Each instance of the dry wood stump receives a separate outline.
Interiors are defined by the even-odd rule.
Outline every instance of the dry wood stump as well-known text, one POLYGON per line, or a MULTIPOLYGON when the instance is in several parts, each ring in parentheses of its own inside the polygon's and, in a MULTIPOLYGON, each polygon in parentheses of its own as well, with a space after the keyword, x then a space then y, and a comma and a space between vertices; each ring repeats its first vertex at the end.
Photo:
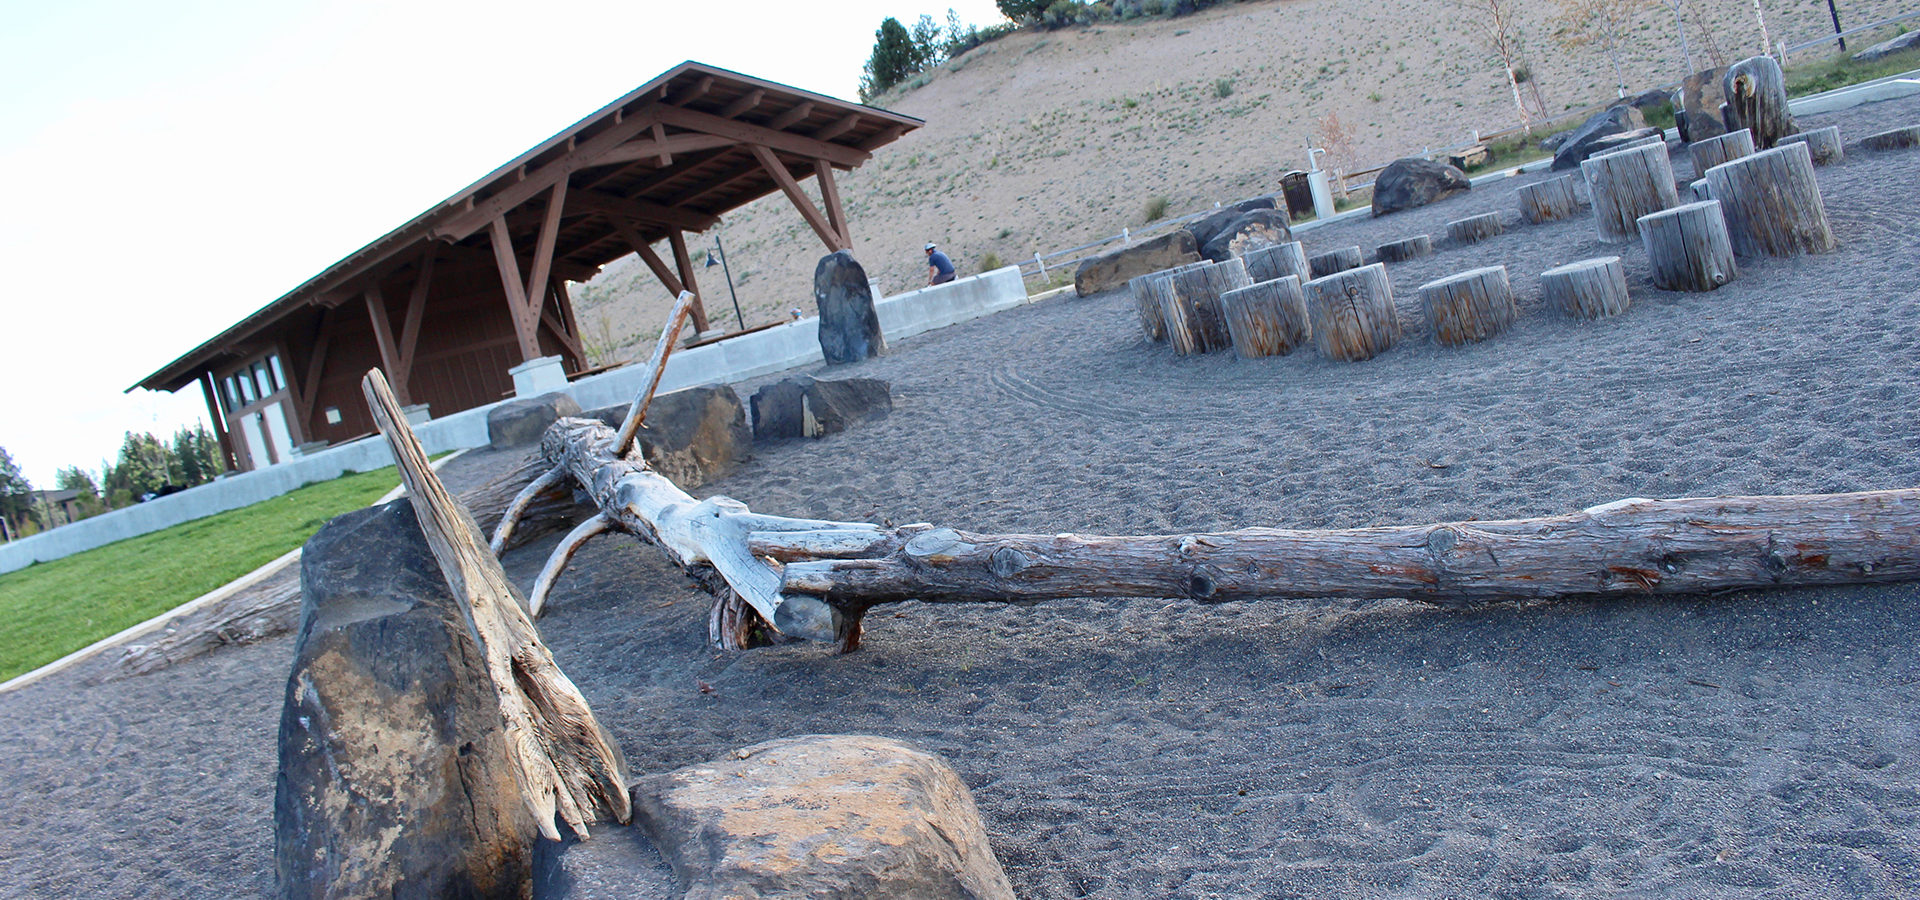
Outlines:
POLYGON ((1142 324, 1143 332, 1150 341, 1159 342, 1167 340, 1166 325, 1158 297, 1152 290, 1150 282, 1170 277, 1183 266, 1149 273, 1129 279, 1129 289, 1142 324))
POLYGON ((1599 239, 1608 242, 1623 242, 1637 237, 1636 222, 1640 217, 1678 204, 1678 195, 1666 146, 1650 144, 1588 159, 1580 164, 1589 188, 1599 239))
POLYGON ((1713 290, 1733 280, 1738 275, 1733 251, 1719 201, 1709 200, 1683 205, 1642 217, 1638 223, 1643 244, 1648 254, 1652 281, 1658 287, 1668 290, 1703 292, 1713 290))
POLYGON ((1427 319, 1439 344, 1451 347, 1481 341, 1510 329, 1517 317, 1505 266, 1492 266, 1472 270, 1428 283, 1419 288, 1427 319))
POLYGON ((1795 143, 1766 150, 1714 167, 1707 172, 1712 197, 1721 204, 1733 251, 1740 256, 1784 256, 1830 252, 1837 244, 1827 220, 1807 144, 1795 143))
POLYGON ((1321 252, 1309 258, 1309 280, 1316 279, 1340 272, 1357 268, 1363 264, 1362 253, 1358 245, 1321 252))
POLYGON ((1693 201, 1703 201, 1712 199, 1710 185, 1704 177, 1689 183, 1689 189, 1693 201))
POLYGON ((1704 178, 1706 171, 1714 166, 1752 154, 1755 150, 1751 132, 1742 129, 1692 143, 1687 148, 1698 177, 1704 178))
POLYGON ((1884 151, 1912 148, 1920 145, 1920 125, 1912 125, 1875 134, 1862 139, 1860 145, 1867 150, 1884 151))
POLYGON ((1401 330, 1394 304, 1389 280, 1383 264, 1375 264, 1339 272, 1310 281, 1305 285, 1313 340, 1319 351, 1330 358, 1345 361, 1360 361, 1370 359, 1394 345, 1400 338, 1401 330))
POLYGON ((1292 275, 1303 281, 1312 277, 1302 243, 1297 240, 1249 251, 1243 258, 1250 278, 1256 284, 1292 275))
POLYGON ((1808 145, 1812 161, 1817 167, 1842 162, 1845 156, 1838 125, 1834 125, 1781 137, 1777 145, 1784 145, 1790 143, 1804 143, 1808 145))
POLYGON ((1491 212, 1454 221, 1447 223, 1448 236, 1455 244, 1462 245, 1475 244, 1504 232, 1498 213, 1491 212))
POLYGON ((1377 246, 1376 257, 1380 262, 1400 262, 1432 255, 1433 251, 1430 236, 1423 234, 1377 246))
POLYGON ((1251 285, 1243 260, 1232 258, 1219 263, 1176 270, 1166 279, 1149 281, 1149 285, 1159 300, 1170 344, 1178 355, 1204 353, 1231 347, 1231 339, 1218 299, 1222 292, 1251 285))
POLYGON ((1571 218, 1577 212, 1579 205, 1575 189, 1576 177, 1572 173, 1519 188, 1518 195, 1521 214, 1526 221, 1535 224, 1571 218))
POLYGON ((1235 352, 1241 359, 1288 355, 1308 340, 1311 334, 1304 293, 1298 276, 1291 274, 1223 293, 1221 300, 1235 352))
POLYGON ((1542 293, 1548 304, 1571 318, 1589 320, 1617 315, 1629 309, 1630 300, 1621 257, 1609 256, 1575 262, 1549 270, 1541 275, 1542 293))

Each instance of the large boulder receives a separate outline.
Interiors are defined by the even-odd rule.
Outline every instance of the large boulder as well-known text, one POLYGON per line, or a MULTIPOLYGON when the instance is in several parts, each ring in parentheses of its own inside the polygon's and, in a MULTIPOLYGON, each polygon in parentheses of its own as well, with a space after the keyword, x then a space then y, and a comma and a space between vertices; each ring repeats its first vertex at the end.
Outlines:
POLYGON ((1594 146, 1608 137, 1633 131, 1646 126, 1644 117, 1639 110, 1629 105, 1615 105, 1590 117, 1567 138, 1556 151, 1551 170, 1577 169, 1580 163, 1594 154, 1594 146))
POLYGON ((1403 158, 1390 163, 1375 179, 1372 200, 1372 215, 1377 216, 1427 205, 1470 189, 1470 183, 1464 172, 1448 164, 1417 158, 1403 158))
POLYGON ((875 737, 813 735, 766 742, 737 750, 714 761, 640 779, 632 789, 636 819, 672 867, 689 900, 759 900, 763 898, 913 898, 917 900, 1012 900, 1014 894, 989 844, 972 796, 957 774, 939 757, 894 740, 875 737))
POLYGON ((1626 104, 1643 111, 1658 107, 1663 104, 1672 104, 1672 94, 1666 90, 1655 88, 1646 91, 1624 100, 1626 104))
POLYGON ((1679 126, 1683 142, 1690 143, 1710 139, 1725 134, 1727 130, 1720 116, 1725 99, 1722 81, 1726 67, 1712 67, 1693 73, 1685 78, 1681 89, 1684 124, 1679 126))
POLYGON ((1920 31, 1911 31, 1886 41, 1879 43, 1853 54, 1851 59, 1855 62, 1872 62, 1893 54, 1920 47, 1920 31))
POLYGON ((769 440, 803 437, 817 438, 843 431, 855 423, 886 416, 892 408, 889 382, 880 379, 854 378, 824 381, 802 376, 762 387, 752 397, 753 434, 756 439, 769 440))
POLYGON ((1646 127, 1599 138, 1591 142, 1587 149, 1587 158, 1596 157, 1650 138, 1659 138, 1664 134, 1664 130, 1654 127, 1646 127))
POLYGON ((476 641, 420 531, 410 501, 403 499, 336 517, 305 544, 301 562, 301 623, 280 724, 274 810, 275 865, 280 898, 526 898, 531 889, 538 826, 522 800, 502 732, 502 717, 476 641))
POLYGON ((1241 210, 1231 207, 1223 207, 1184 226, 1185 230, 1192 234, 1197 246, 1203 247, 1231 221, 1241 214, 1241 210))
POLYGON ((864 269, 846 249, 822 257, 817 264, 814 276, 814 290, 818 313, 819 341, 827 364, 846 364, 885 354, 887 347, 878 320, 868 279, 864 269))
POLYGON ((1748 129, 1751 133, 1755 151, 1773 149, 1782 137, 1799 132, 1789 108, 1783 73, 1777 60, 1770 56, 1756 56, 1741 61, 1729 67, 1722 81, 1726 101, 1725 124, 1729 130, 1748 129))
POLYGON ((1075 272, 1075 288, 1081 297, 1126 286, 1132 278, 1200 260, 1199 246, 1187 229, 1174 229, 1166 234, 1083 261, 1075 272))
POLYGON ((559 418, 579 415, 582 409, 573 398, 563 393, 555 392, 528 398, 515 400, 500 404, 488 412, 487 421, 491 449, 499 450, 538 444, 546 428, 559 418))
MULTIPOLYGON (((731 386, 717 384, 692 387, 655 396, 647 409, 646 420, 635 436, 648 465, 686 491, 721 478, 749 458, 753 437, 742 401, 731 386)), ((631 404, 619 404, 584 413, 585 417, 598 419, 617 429, 624 421, 631 404)))
POLYGON ((1218 262, 1234 257, 1245 256, 1247 252, 1288 242, 1291 238, 1287 210, 1270 206, 1240 213, 1214 235, 1202 250, 1206 258, 1218 262))

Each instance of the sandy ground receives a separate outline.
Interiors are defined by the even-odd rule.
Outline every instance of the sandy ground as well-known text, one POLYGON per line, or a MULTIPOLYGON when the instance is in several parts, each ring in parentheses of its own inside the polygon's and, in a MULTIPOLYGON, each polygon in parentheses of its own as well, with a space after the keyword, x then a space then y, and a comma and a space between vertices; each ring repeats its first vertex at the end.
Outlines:
MULTIPOLYGON (((925 85, 879 97, 875 104, 926 120, 926 126, 876 153, 872 161, 838 179, 855 234, 853 252, 889 295, 925 284, 924 241, 938 241, 966 274, 983 270, 988 253, 1007 263, 1105 238, 1144 224, 1147 201, 1165 197, 1170 217, 1277 191, 1282 174, 1306 167, 1306 145, 1327 147, 1325 119, 1335 115, 1351 138, 1322 164, 1356 170, 1520 125, 1503 72, 1474 41, 1468 8, 1485 3, 1432 0, 1367 5, 1334 0, 1266 0, 1225 4, 1192 16, 1014 35, 976 49, 934 71, 925 85)), ((778 193, 728 215, 716 232, 724 240, 747 325, 783 319, 793 306, 813 313, 811 272, 826 248, 778 193)), ((1548 113, 1607 102, 1615 96, 1613 68, 1600 46, 1565 47, 1555 38, 1560 3, 1520 3, 1516 32, 1548 113)), ((630 257, 614 263, 592 287, 574 291, 589 344, 624 345, 618 356, 644 355, 672 298, 630 257)), ((1677 0, 1685 10, 1692 53, 1699 68, 1757 54, 1761 39, 1751 0, 1677 0)), ((1622 44, 1623 75, 1633 93, 1681 80, 1687 69, 1669 8, 1654 2, 1637 14, 1622 44)), ((1795 44, 1831 31, 1827 5, 1820 0, 1765 0, 1765 20, 1772 39, 1795 44)), ((1852 27, 1910 11, 1900 0, 1841 3, 1842 23, 1852 27)), ((702 294, 715 321, 733 327, 732 302, 719 269, 701 273, 702 294)), ((1880 38, 1864 34, 1848 42, 1855 51, 1880 38)), ((1822 53, 1808 50, 1791 61, 1815 61, 1822 53)))
MULTIPOLYGON (((897 604, 873 610, 864 649, 844 658, 812 644, 725 655, 703 645, 707 599, 649 550, 615 537, 592 544, 556 592, 541 631, 640 772, 670 770, 755 741, 813 732, 865 732, 906 739, 946 755, 974 789, 996 850, 1022 897, 1920 897, 1920 584, 1442 610, 1408 603, 1290 600, 1205 606, 1161 599, 1050 602, 1033 606, 897 604)), ((1152 533, 1262 525, 1325 527, 1555 514, 1619 498, 1847 491, 1920 485, 1915 286, 1920 152, 1869 155, 1850 144, 1864 134, 1920 120, 1920 98, 1803 121, 1842 125, 1850 159, 1819 174, 1840 249, 1817 258, 1742 260, 1739 280, 1708 295, 1654 291, 1638 245, 1599 245, 1590 220, 1523 226, 1512 194, 1525 175, 1422 210, 1304 232, 1310 251, 1439 232, 1455 217, 1498 210, 1507 234, 1390 268, 1407 342, 1367 364, 1339 364, 1307 351, 1282 359, 1182 358, 1143 339, 1127 296, 1049 300, 902 342, 891 356, 816 374, 886 377, 897 397, 891 416, 823 440, 763 444, 740 472, 704 489, 779 514, 942 524, 978 531, 1152 533), (1417 285, 1434 277, 1496 262, 1509 266, 1523 311, 1515 331, 1471 348, 1439 349, 1417 320, 1417 285), (1626 258, 1635 304, 1613 320, 1571 323, 1539 307, 1538 272, 1606 252, 1626 258)), ((291 640, 220 651, 154 676, 100 683, 98 668, 72 671, 0 697, 0 897, 259 895, 269 891, 274 737, 291 640)), ((484 452, 457 459, 443 474, 456 491, 509 461, 484 452)), ((553 538, 508 557, 524 585, 553 538)))

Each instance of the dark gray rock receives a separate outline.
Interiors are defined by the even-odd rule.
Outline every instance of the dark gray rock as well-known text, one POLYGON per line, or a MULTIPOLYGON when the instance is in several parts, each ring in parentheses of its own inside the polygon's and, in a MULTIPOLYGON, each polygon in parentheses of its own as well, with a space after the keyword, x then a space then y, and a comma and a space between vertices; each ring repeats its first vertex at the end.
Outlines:
POLYGON ((866 273, 848 250, 842 250, 822 257, 817 264, 814 276, 814 289, 818 313, 819 340, 827 364, 846 364, 885 354, 887 347, 878 320, 866 273))
POLYGON ((1657 107, 1663 104, 1672 104, 1673 98, 1671 92, 1656 88, 1641 93, 1625 100, 1627 104, 1643 111, 1657 107))
POLYGON ((1077 293, 1083 297, 1125 286, 1133 278, 1197 261, 1202 258, 1192 234, 1187 229, 1174 229, 1166 234, 1083 261, 1076 270, 1075 285, 1077 293))
MULTIPOLYGON (((655 396, 647 411, 646 421, 635 436, 648 465, 686 491, 721 478, 749 459, 754 434, 747 421, 746 410, 736 391, 728 385, 715 384, 687 388, 655 396)), ((583 413, 584 417, 598 419, 617 429, 623 424, 631 404, 619 404, 583 413)))
POLYGON ((1856 62, 1872 62, 1903 51, 1920 48, 1920 30, 1916 30, 1895 37, 1889 40, 1879 43, 1853 54, 1851 59, 1856 62))
POLYGON ((603 823, 593 828, 591 841, 580 842, 569 834, 563 842, 539 841, 535 848, 535 875, 533 895, 536 900, 678 900, 679 892, 675 886, 672 871, 643 832, 637 826, 603 823))
POLYGON ((1262 209, 1287 209, 1283 205, 1286 201, 1282 194, 1270 194, 1241 201, 1234 205, 1234 209, 1244 213, 1262 209))
POLYGON ((751 400, 754 437, 760 441, 802 437, 821 437, 843 431, 854 424, 887 415, 891 409, 890 385, 882 379, 854 378, 824 381, 802 376, 766 386, 755 392, 751 400))
POLYGON ((1726 67, 1711 67, 1691 74, 1684 79, 1682 87, 1682 110, 1685 115, 1685 124, 1681 132, 1682 140, 1687 143, 1710 139, 1725 134, 1727 130, 1721 117, 1721 109, 1725 102, 1722 81, 1726 67))
POLYGON ((1603 155, 1614 150, 1625 148, 1638 142, 1661 137, 1664 133, 1661 128, 1647 127, 1596 139, 1588 145, 1587 159, 1603 155))
POLYGON ((955 771, 939 757, 894 740, 876 737, 812 735, 766 742, 737 750, 709 763, 638 779, 632 790, 636 820, 668 860, 690 900, 759 900, 765 898, 911 898, 915 900, 1013 900, 1012 889, 990 846, 972 796, 955 771))
POLYGON ((1541 140, 1537 146, 1544 151, 1554 151, 1563 145, 1573 135, 1574 130, 1570 129, 1555 133, 1541 140))
POLYGON ((499 450, 538 444, 545 429, 560 417, 580 415, 581 408, 570 396, 557 392, 511 401, 499 405, 488 413, 487 421, 491 449, 499 450))
POLYGON ((1198 247, 1203 247, 1242 212, 1234 207, 1223 207, 1185 226, 1185 230, 1191 233, 1198 247))
POLYGON ((1375 179, 1372 201, 1372 215, 1378 216, 1423 206, 1469 190, 1471 185, 1464 172, 1448 164, 1417 158, 1403 158, 1390 163, 1375 179))
POLYGON ((1203 256, 1218 263, 1235 256, 1243 256, 1250 251, 1273 246, 1290 241, 1289 217, 1286 211, 1269 206, 1241 213, 1227 223, 1204 247, 1203 256))
POLYGON ((1627 105, 1616 105, 1591 116, 1567 138, 1556 151, 1551 170, 1577 169, 1580 163, 1592 155, 1595 143, 1613 135, 1622 134, 1645 126, 1645 121, 1639 110, 1627 105))
POLYGON ((408 499, 336 517, 305 544, 303 556, 301 625, 281 718, 274 812, 275 863, 280 898, 524 898, 530 895, 538 827, 522 800, 502 734, 501 717, 479 648, 426 543, 408 499))

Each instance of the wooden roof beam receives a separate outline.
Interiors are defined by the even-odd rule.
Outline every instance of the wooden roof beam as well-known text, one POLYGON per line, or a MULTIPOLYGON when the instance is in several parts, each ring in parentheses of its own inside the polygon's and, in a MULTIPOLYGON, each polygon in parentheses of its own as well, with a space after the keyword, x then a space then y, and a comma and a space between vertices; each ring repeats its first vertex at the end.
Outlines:
POLYGON ((871 159, 872 153, 854 147, 817 140, 812 137, 760 126, 676 107, 659 107, 651 112, 661 122, 680 129, 725 137, 744 143, 762 145, 797 156, 826 159, 835 165, 845 168, 857 167, 871 159))
POLYGON ((830 252, 846 249, 850 249, 844 237, 834 225, 813 203, 801 189, 797 181, 769 148, 756 145, 751 148, 760 164, 775 180, 792 203, 827 246, 830 252))
POLYGON ((737 140, 709 134, 678 134, 657 138, 647 138, 631 141, 614 148, 601 156, 592 164, 596 167, 612 165, 646 160, 652 158, 734 146, 738 144, 737 140))
POLYGON ((767 123, 766 127, 775 131, 783 131, 794 124, 799 122, 811 115, 814 109, 814 105, 810 100, 799 104, 776 117, 767 123))
POLYGON ((766 92, 762 89, 754 89, 726 106, 718 114, 721 118, 730 119, 736 118, 740 115, 759 106, 765 100, 766 92))
POLYGON ((816 140, 823 141, 830 141, 857 126, 861 120, 860 113, 851 113, 831 124, 813 133, 812 137, 816 140))
POLYGON ((430 233, 433 238, 450 241, 462 240, 484 228, 495 219, 553 187, 555 183, 570 176, 573 171, 590 166, 601 156, 651 127, 659 120, 648 110, 624 117, 621 123, 609 127, 577 145, 575 152, 545 165, 490 197, 448 218, 433 228, 430 233))
POLYGON ((628 199, 597 191, 578 190, 569 194, 569 202, 580 209, 603 213, 613 213, 652 224, 664 225, 696 232, 706 231, 719 223, 719 218, 646 201, 628 199))

